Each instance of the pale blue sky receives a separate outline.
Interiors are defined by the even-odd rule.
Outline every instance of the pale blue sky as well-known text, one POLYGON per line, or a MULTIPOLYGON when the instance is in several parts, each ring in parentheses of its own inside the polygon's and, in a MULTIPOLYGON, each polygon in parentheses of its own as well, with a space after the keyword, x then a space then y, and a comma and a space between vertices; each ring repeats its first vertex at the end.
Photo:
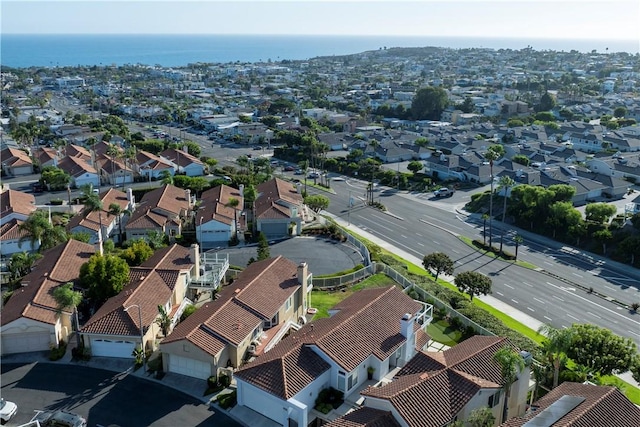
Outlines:
POLYGON ((640 0, 539 0, 531 1, 509 0, 416 0, 412 1, 370 0, 341 1, 335 0, 240 0, 228 1, 216 0, 182 1, 148 0, 129 1, 123 0, 100 1, 96 0, 64 1, 0 0, 1 33, 115 33, 250 34, 306 34, 385 35, 544 38, 621 39, 640 40, 640 0))

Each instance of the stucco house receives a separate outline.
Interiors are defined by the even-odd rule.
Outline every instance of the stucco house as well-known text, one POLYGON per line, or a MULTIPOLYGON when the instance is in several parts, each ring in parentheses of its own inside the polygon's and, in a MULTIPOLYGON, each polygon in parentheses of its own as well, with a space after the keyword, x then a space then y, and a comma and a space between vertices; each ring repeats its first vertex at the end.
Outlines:
POLYGON ((190 177, 199 176, 203 176, 205 173, 205 167, 204 163, 194 156, 188 153, 186 149, 183 150, 179 149, 170 148, 160 153, 161 158, 165 159, 173 165, 176 172, 190 177))
POLYGON ((149 231, 156 231, 161 232, 171 237, 176 236, 181 234, 183 221, 187 218, 193 207, 194 202, 191 196, 190 190, 184 190, 169 184, 167 184, 149 192, 144 195, 136 207, 136 211, 130 217, 125 227, 126 235, 127 239, 146 238, 149 231))
POLYGON ((7 147, 0 152, 0 155, 2 170, 7 176, 13 176, 28 175, 33 173, 33 162, 30 156, 24 151, 22 149, 7 147))
POLYGON ((261 184, 256 187, 257 195, 254 205, 254 213, 257 231, 264 233, 267 238, 280 238, 290 236, 290 226, 293 234, 299 235, 301 231, 302 221, 303 199, 298 188, 292 183, 276 178, 274 178, 261 184))
POLYGON ((32 212, 36 210, 35 197, 31 194, 24 193, 16 190, 7 189, 0 193, 0 225, 3 225, 15 219, 22 221, 26 220, 32 212))
POLYGON ((368 367, 374 368, 373 378, 381 379, 393 369, 407 364, 427 343, 429 338, 424 329, 431 319, 426 304, 413 300, 395 286, 362 289, 338 304, 330 312, 331 317, 318 319, 293 332, 274 347, 243 367, 235 373, 238 404, 257 412, 284 426, 296 425, 305 427, 317 417, 313 408, 320 391, 330 387, 343 392, 348 401, 367 380, 368 367))
POLYGON ((228 286, 224 287, 215 299, 205 304, 177 326, 174 330, 160 345, 165 371, 203 379, 218 374, 219 369, 240 367, 248 358, 261 353, 279 341, 284 334, 297 329, 306 322, 305 315, 311 290, 311 276, 305 263, 298 265, 282 256, 252 263, 228 286))
POLYGON ((99 194, 103 208, 99 211, 89 211, 85 210, 70 219, 67 228, 70 233, 84 232, 89 233, 91 237, 89 243, 96 243, 99 239, 99 233, 102 232, 101 238, 103 241, 113 235, 119 236, 120 230, 125 231, 126 218, 134 211, 135 206, 131 188, 127 193, 111 188, 99 194), (119 215, 114 215, 110 213, 110 206, 114 204, 118 205, 122 211, 119 215), (102 224, 102 230, 99 228, 102 224))
POLYGON ((154 350, 156 346, 156 338, 162 332, 156 321, 159 315, 158 305, 162 305, 171 319, 170 330, 176 324, 186 306, 192 304, 186 297, 187 287, 192 275, 198 267, 200 254, 197 244, 188 249, 174 244, 156 251, 154 255, 141 265, 130 269, 129 282, 119 294, 106 301, 85 324, 80 331, 85 346, 90 348, 91 354, 95 356, 126 358, 133 358, 132 351, 141 346, 140 332, 142 327, 143 342, 142 346, 147 350, 154 350))
POLYGON ((96 168, 92 165, 90 160, 88 160, 84 157, 74 157, 68 156, 57 163, 57 167, 68 173, 71 177, 71 187, 79 188, 85 185, 90 185, 94 187, 100 187, 100 176, 96 168))
POLYGON ((176 173, 176 168, 171 162, 154 154, 142 150, 138 150, 136 157, 135 169, 138 174, 145 177, 150 180, 154 180, 161 179, 165 171, 172 176, 176 173))
MULTIPOLYGON (((196 237, 202 248, 211 248, 228 244, 234 234, 238 233, 240 228, 240 224, 244 222, 242 214, 244 203, 244 198, 241 190, 225 185, 221 185, 203 192, 201 199, 201 203, 195 215, 196 237), (238 206, 234 208, 228 205, 231 199, 238 199, 238 206)), ((238 235, 239 238, 243 237, 238 235)))
POLYGON ((67 311, 57 312, 57 306, 52 294, 54 289, 69 282, 74 282, 79 276, 80 268, 95 252, 94 246, 72 239, 44 252, 30 273, 21 279, 21 287, 15 290, 3 308, 0 322, 1 352, 5 354, 40 351, 47 351, 53 346, 58 346, 61 340, 68 341, 68 336, 72 332, 71 321, 71 313, 67 311))

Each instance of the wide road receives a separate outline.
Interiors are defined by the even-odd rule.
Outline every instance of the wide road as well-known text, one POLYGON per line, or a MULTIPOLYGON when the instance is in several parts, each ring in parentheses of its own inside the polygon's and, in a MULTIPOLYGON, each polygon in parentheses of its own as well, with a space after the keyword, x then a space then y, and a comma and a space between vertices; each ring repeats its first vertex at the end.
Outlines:
POLYGON ((2 398, 18 404, 18 413, 7 426, 17 426, 28 422, 33 416, 35 410, 65 409, 83 416, 91 427, 99 425, 106 426, 113 424, 124 427, 139 426, 171 427, 182 426, 226 426, 235 427, 240 425, 223 413, 212 409, 192 397, 165 386, 129 375, 80 366, 51 363, 14 364, 2 363, 2 398))
MULTIPOLYGON (((465 244, 456 236, 461 235, 482 240, 482 222, 456 213, 455 207, 463 205, 468 196, 461 192, 446 200, 433 200, 429 194, 409 195, 381 187, 375 191, 375 200, 384 204, 392 215, 364 206, 366 183, 356 180, 334 181, 331 185, 336 194, 326 194, 331 201, 328 211, 420 259, 426 254, 434 252, 446 252, 455 262, 456 272, 472 270, 488 275, 493 281, 493 296, 544 323, 549 323, 557 327, 569 326, 574 323, 592 323, 609 329, 618 335, 631 338, 640 345, 640 316, 629 312, 618 304, 599 297, 595 293, 606 295, 629 304, 640 299, 638 280, 630 274, 609 269, 604 265, 594 265, 563 247, 546 247, 527 241, 519 249, 519 259, 535 264, 545 271, 535 271, 482 255, 465 244), (587 293, 579 287, 594 287, 594 294, 587 293), (354 207, 348 209, 350 198, 354 207)), ((499 242, 500 233, 494 220, 494 246, 499 242)), ((513 242, 506 236, 505 241, 510 251, 514 251, 513 242)), ((310 188, 310 192, 318 191, 310 188)))

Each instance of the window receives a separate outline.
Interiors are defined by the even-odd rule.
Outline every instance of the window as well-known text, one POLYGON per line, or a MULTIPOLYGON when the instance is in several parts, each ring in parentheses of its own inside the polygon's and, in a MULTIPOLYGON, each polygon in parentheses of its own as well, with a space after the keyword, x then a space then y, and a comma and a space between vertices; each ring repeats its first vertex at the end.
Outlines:
POLYGON ((489 397, 488 402, 488 407, 491 408, 495 407, 499 402, 500 400, 501 391, 499 390, 498 392, 489 397))
POLYGON ((358 382, 357 369, 348 376, 346 376, 346 373, 342 371, 338 371, 338 375, 337 388, 342 391, 347 392, 353 388, 358 382))
POLYGON ((291 309, 292 303, 292 298, 294 297, 289 297, 285 303, 285 311, 289 311, 291 309))

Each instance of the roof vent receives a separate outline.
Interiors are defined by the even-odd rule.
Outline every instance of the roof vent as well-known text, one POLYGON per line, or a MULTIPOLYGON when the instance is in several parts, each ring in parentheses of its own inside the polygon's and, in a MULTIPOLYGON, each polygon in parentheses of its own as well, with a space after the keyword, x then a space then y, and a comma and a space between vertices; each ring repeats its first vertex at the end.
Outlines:
POLYGON ((411 314, 409 313, 405 313, 402 318, 402 320, 410 320, 411 318, 411 314))

